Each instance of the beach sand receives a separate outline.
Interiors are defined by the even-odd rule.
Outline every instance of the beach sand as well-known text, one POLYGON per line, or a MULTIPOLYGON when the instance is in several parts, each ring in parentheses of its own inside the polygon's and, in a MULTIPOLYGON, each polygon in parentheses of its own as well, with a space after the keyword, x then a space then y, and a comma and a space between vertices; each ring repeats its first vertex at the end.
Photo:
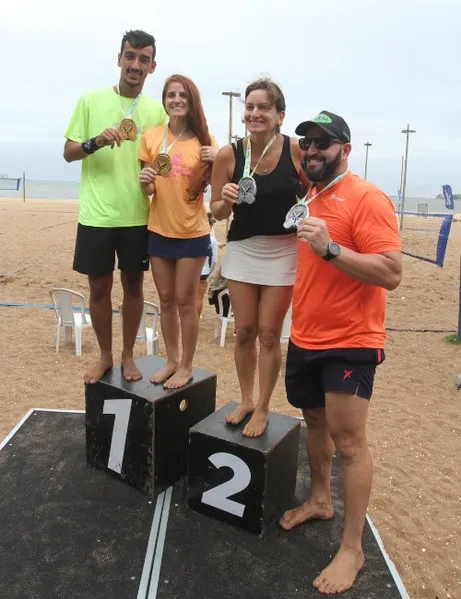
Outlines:
MULTIPOLYGON (((370 411, 369 436, 375 471, 369 514, 375 523, 411 597, 418 599, 461 598, 461 422, 461 392, 454 387, 454 377, 461 369, 461 346, 450 345, 445 340, 447 333, 411 331, 457 330, 461 223, 454 222, 444 269, 406 256, 403 284, 389 295, 387 325, 390 329, 386 346, 387 359, 378 369, 370 411)), ((52 310, 26 307, 0 307, 0 355, 5 372, 1 392, 2 418, 0 424, 0 438, 4 437, 31 407, 84 409, 83 370, 97 358, 98 352, 91 330, 83 331, 83 356, 77 359, 73 345, 62 345, 60 353, 55 353, 56 316, 52 310)), ((77 219, 78 203, 74 201, 0 199, 0 302, 50 304, 49 290, 53 287, 67 287, 81 292, 88 300, 88 290, 86 278, 71 270, 77 219)), ((233 361, 233 339, 230 327, 224 349, 214 338, 214 310, 205 303, 195 363, 218 374, 218 406, 240 397, 233 361)), ((271 410, 299 416, 299 412, 290 407, 285 398, 282 369, 271 404, 271 410)), ((114 315, 114 347, 116 361, 121 352, 121 329, 118 315, 114 315)), ((159 302, 151 276, 146 273, 145 294, 147 300, 159 302)), ((113 307, 117 307, 122 295, 118 275, 113 286, 113 307)), ((224 240, 224 222, 216 226, 218 239, 224 240)), ((146 347, 138 342, 135 355, 142 356, 146 347)), ((287 352, 283 345, 283 360, 287 352)))

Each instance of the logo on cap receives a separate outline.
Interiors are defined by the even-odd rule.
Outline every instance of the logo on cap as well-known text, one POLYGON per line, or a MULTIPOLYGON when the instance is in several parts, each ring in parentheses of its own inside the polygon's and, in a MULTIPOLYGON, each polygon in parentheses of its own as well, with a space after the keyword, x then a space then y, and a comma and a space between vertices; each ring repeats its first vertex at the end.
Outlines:
POLYGON ((319 113, 316 117, 312 119, 313 124, 314 123, 325 124, 331 124, 333 123, 332 119, 328 116, 322 113, 319 113))

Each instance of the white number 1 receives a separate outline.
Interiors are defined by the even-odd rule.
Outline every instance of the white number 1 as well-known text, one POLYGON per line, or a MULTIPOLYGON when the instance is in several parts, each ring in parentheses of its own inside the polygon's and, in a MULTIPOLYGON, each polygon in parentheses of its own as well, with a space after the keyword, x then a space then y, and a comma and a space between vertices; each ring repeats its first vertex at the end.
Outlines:
POLYGON ((127 432, 132 402, 131 399, 109 399, 104 401, 103 410, 103 414, 114 414, 115 416, 108 462, 108 468, 120 474, 122 469, 123 460, 125 448, 127 432))
POLYGON ((203 493, 201 502, 237 516, 242 517, 245 509, 245 505, 227 498, 245 489, 249 485, 251 478, 251 472, 246 463, 235 455, 223 452, 219 452, 210 456, 209 459, 216 468, 229 467, 233 472, 233 476, 230 480, 211 489, 203 493))

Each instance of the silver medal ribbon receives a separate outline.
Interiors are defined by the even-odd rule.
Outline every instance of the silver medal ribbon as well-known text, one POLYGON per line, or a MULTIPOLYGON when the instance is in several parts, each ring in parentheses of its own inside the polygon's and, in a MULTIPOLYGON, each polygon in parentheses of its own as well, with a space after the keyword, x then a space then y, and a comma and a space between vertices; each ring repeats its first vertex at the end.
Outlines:
POLYGON ((266 145, 256 165, 250 174, 251 164, 251 142, 250 137, 248 137, 245 158, 245 162, 243 171, 243 175, 238 184, 239 188, 238 196, 236 202, 238 204, 246 203, 249 204, 253 204, 256 199, 257 186, 253 176, 260 162, 277 138, 277 134, 276 133, 266 145))
POLYGON ((349 171, 347 170, 338 176, 333 180, 324 188, 316 194, 307 199, 307 195, 290 208, 286 215, 284 224, 283 225, 285 229, 290 229, 297 228, 299 221, 309 217, 310 213, 308 205, 322 193, 330 189, 345 177, 349 171))

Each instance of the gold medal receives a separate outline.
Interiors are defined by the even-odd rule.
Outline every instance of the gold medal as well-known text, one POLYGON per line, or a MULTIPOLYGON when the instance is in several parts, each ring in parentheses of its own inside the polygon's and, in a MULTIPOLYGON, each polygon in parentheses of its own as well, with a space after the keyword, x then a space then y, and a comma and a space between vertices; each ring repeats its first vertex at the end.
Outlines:
POLYGON ((157 174, 165 178, 167 178, 170 174, 172 166, 171 160, 168 154, 164 153, 161 153, 156 156, 153 163, 153 167, 157 174))
POLYGON ((123 140, 127 140, 136 141, 137 135, 137 130, 136 123, 132 119, 126 118, 120 122, 118 129, 120 133, 123 140))

